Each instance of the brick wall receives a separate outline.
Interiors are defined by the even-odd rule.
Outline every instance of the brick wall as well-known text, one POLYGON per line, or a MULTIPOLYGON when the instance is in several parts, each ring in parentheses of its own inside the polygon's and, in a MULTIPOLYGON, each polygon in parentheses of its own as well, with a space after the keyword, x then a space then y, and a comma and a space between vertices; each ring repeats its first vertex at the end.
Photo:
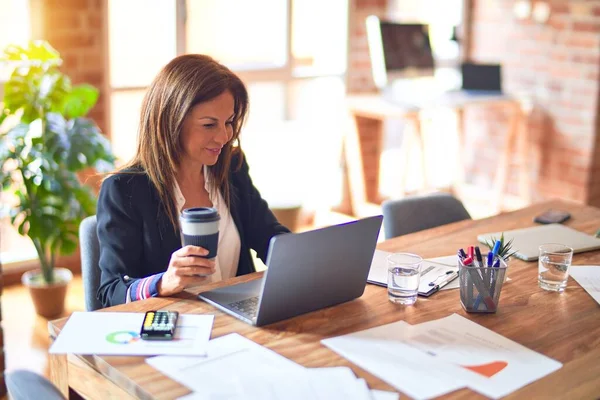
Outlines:
MULTIPOLYGON (((387 0, 349 0, 348 41, 348 59, 346 85, 348 93, 356 93, 373 92, 377 90, 373 82, 366 31, 365 21, 368 15, 386 16, 387 0)), ((356 122, 362 132, 367 130, 371 133, 367 135, 360 135, 359 139, 361 147, 362 160, 365 166, 365 173, 367 197, 370 201, 375 201, 378 196, 377 190, 379 174, 377 159, 382 141, 381 128, 377 123, 359 118, 356 122), (365 124, 370 125, 365 128, 365 124)), ((344 183, 342 204, 337 208, 341 213, 352 213, 352 206, 350 202, 350 193, 347 179, 344 183)))
MULTIPOLYGON (((594 180, 600 181, 597 139, 599 131, 597 126, 600 59, 600 1, 553 0, 548 2, 551 7, 551 16, 547 23, 539 24, 529 20, 516 20, 512 9, 514 2, 505 0, 473 0, 472 50, 471 59, 480 62, 501 62, 504 69, 504 88, 509 92, 526 94, 532 98, 534 106, 528 125, 530 133, 530 170, 536 185, 534 189, 535 199, 554 197, 585 203, 600 203, 600 188, 593 189, 594 180)), ((508 114, 492 110, 480 110, 469 113, 466 126, 472 149, 482 149, 483 159, 469 165, 468 176, 471 181, 486 185, 491 183, 493 169, 480 166, 493 164, 493 149, 501 146, 506 130, 508 114)), ((515 171, 513 167, 509 174, 514 176, 515 171)))
POLYGON ((597 103, 595 129, 596 132, 594 146, 594 154, 592 160, 592 166, 589 183, 588 203, 596 206, 600 206, 600 94, 599 94, 597 103))
POLYGON ((104 93, 105 83, 108 78, 104 58, 103 0, 41 0, 42 7, 41 11, 43 27, 40 35, 59 51, 64 61, 62 70, 71 77, 73 84, 86 83, 91 84, 101 91, 98 102, 89 115, 98 125, 102 131, 107 132, 108 123, 104 105, 104 93))
POLYGON ((387 8, 387 0, 349 0, 349 24, 348 22, 349 46, 347 76, 347 91, 351 93, 362 92, 372 92, 376 90, 372 78, 365 24, 366 17, 370 15, 384 16, 387 8))
MULTIPOLYGON (((547 23, 539 24, 529 20, 517 20, 513 12, 514 0, 471 0, 472 27, 471 32, 471 58, 476 62, 502 62, 504 70, 504 86, 507 91, 531 96, 534 106, 527 123, 530 134, 529 172, 535 186, 533 190, 534 201, 552 197, 600 205, 600 122, 599 118, 600 38, 600 0, 550 0, 551 16, 547 23)), ((497 150, 503 146, 510 116, 509 110, 482 108, 468 111, 465 116, 466 153, 477 152, 478 158, 466 165, 467 182, 491 189, 496 170, 497 150)), ((348 88, 350 92, 373 91, 364 28, 364 18, 369 14, 386 15, 414 10, 414 0, 361 1, 353 0, 354 11, 350 18, 348 88)), ((509 192, 517 193, 517 168, 512 164, 509 171, 509 192)), ((360 137, 361 142, 372 149, 371 142, 381 140, 374 135, 360 137)), ((368 154, 364 160, 366 176, 372 168, 372 158, 368 154)))

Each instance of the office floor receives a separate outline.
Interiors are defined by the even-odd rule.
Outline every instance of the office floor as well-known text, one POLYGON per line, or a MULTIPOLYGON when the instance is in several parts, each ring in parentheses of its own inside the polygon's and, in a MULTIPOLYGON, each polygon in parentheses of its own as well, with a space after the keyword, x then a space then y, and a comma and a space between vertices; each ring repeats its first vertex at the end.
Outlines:
MULTIPOLYGON (((47 353, 50 343, 47 326, 48 321, 44 318, 37 316, 27 288, 20 285, 13 285, 3 289, 2 298, 2 325, 4 332, 4 347, 6 355, 5 362, 7 371, 18 369, 27 369, 48 376, 48 368, 47 353)), ((65 316, 75 311, 84 311, 83 286, 80 276, 75 276, 69 287, 67 294, 65 316)))

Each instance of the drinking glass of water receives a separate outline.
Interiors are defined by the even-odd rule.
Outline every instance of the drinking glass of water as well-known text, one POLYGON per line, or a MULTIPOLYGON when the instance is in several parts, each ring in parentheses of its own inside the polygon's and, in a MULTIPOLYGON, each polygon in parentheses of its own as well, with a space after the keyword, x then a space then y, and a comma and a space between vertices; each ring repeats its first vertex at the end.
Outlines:
POLYGON ((567 246, 560 244, 544 244, 539 247, 538 279, 538 283, 541 288, 550 291, 562 292, 566 287, 569 274, 569 269, 572 261, 573 249, 567 246))
POLYGON ((411 305, 415 303, 417 299, 420 276, 420 271, 422 260, 420 256, 408 253, 395 253, 387 256, 388 270, 388 297, 391 302, 406 305, 411 305))

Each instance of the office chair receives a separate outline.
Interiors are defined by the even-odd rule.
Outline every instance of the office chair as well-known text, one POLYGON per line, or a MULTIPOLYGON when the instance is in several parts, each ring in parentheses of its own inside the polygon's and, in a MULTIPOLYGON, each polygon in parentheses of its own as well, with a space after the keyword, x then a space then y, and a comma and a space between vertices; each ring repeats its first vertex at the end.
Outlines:
POLYGON ((384 232, 387 239, 459 221, 472 218, 463 205, 462 202, 450 194, 446 193, 436 193, 427 195, 406 197, 402 199, 385 201, 382 205, 384 232))
POLYGON ((81 253, 82 273, 82 278, 84 286, 85 307, 87 311, 92 311, 103 308, 102 304, 97 298, 97 291, 99 287, 100 281, 99 254, 99 243, 96 228, 97 224, 96 215, 85 218, 81 223, 79 229, 80 249, 81 253))
POLYGON ((48 380, 46 378, 31 371, 25 370, 16 370, 6 374, 6 382, 9 398, 13 400, 29 400, 33 399, 56 400, 65 400, 65 398, 57 388, 48 380))

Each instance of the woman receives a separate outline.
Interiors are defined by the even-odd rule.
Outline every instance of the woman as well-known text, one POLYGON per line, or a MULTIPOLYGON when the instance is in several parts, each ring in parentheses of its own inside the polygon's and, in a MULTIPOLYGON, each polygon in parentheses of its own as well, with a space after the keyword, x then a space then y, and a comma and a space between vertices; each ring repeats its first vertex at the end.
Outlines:
POLYGON ((239 134, 248 109, 248 96, 245 86, 235 74, 209 57, 201 55, 183 55, 172 60, 158 75, 149 88, 142 105, 137 152, 129 164, 103 182, 97 207, 98 235, 100 246, 101 283, 97 295, 105 307, 155 296, 168 296, 181 292, 184 288, 254 272, 250 248, 265 262, 270 240, 274 235, 290 232, 276 220, 251 180, 239 144, 239 134), (182 247, 178 216, 183 209, 193 207, 215 207, 220 215, 218 254, 212 261, 198 256, 207 254, 205 249, 193 246, 182 247))

